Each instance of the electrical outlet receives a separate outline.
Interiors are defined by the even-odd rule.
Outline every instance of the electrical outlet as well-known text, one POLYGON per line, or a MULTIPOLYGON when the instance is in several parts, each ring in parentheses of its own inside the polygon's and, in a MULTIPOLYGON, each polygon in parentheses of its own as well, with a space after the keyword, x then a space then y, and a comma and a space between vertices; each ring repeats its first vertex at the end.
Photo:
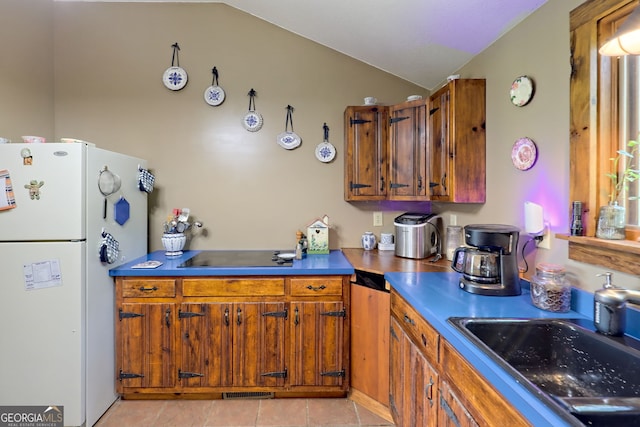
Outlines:
POLYGON ((382 212, 374 212, 373 215, 373 226, 379 227, 383 226, 383 217, 382 212))
POLYGON ((536 246, 539 248, 544 249, 548 249, 549 251, 551 244, 551 234, 550 229, 549 227, 545 227, 544 232, 542 236, 542 240, 536 241, 536 246))

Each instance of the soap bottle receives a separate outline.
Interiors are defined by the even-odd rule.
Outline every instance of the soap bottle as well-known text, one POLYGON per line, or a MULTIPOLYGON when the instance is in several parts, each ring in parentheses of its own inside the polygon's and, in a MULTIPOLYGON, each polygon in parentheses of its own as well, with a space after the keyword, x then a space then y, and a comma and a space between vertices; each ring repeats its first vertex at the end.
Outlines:
POLYGON ((619 292, 616 292, 617 287, 612 284, 612 272, 607 272, 602 274, 598 274, 598 276, 604 276, 605 280, 602 289, 597 290, 594 294, 594 324, 597 330, 603 334, 617 336, 622 335, 625 325, 625 312, 624 308, 625 300, 620 298, 619 292))

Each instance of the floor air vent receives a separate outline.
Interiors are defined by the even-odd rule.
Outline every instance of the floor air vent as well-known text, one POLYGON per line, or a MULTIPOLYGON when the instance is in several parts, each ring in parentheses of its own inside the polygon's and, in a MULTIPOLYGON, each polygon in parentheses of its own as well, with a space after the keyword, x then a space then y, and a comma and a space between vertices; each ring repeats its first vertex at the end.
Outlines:
POLYGON ((223 395, 223 399, 270 399, 274 398, 274 393, 272 392, 225 392, 223 395))

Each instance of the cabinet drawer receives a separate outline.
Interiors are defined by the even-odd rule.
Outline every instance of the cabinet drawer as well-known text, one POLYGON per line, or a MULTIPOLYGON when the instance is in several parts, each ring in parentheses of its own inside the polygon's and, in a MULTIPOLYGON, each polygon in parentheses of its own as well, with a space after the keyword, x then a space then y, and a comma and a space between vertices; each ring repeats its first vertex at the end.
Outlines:
POLYGON ((439 362, 439 333, 425 320, 401 297, 396 292, 391 292, 391 308, 392 314, 396 317, 403 328, 419 348, 423 351, 425 356, 431 363, 436 364, 439 362))
POLYGON ((122 295, 126 298, 134 298, 147 297, 151 298, 166 297, 175 297, 176 293, 175 279, 146 279, 126 279, 122 281, 122 295))
POLYGON ((291 288, 290 292, 292 296, 307 296, 330 295, 342 295, 342 277, 300 277, 290 279, 291 288))
POLYGON ((284 296, 284 278, 238 278, 221 278, 217 279, 207 278, 195 278, 191 279, 187 278, 183 279, 183 296, 190 297, 194 296, 198 297, 239 296, 284 296))

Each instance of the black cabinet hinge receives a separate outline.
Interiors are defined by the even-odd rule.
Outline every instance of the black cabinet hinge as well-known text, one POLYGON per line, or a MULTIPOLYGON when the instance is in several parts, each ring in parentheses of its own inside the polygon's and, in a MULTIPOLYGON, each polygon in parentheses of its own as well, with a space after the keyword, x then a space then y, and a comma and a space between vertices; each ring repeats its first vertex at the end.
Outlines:
POLYGON ((125 318, 129 318, 144 317, 144 314, 129 312, 125 312, 121 309, 119 309, 119 320, 121 320, 125 318))
POLYGON ((178 317, 182 319, 183 318, 201 317, 205 316, 205 313, 189 312, 184 312, 181 310, 179 310, 179 314, 178 317))
POLYGON ((350 182, 350 188, 351 190, 361 188, 365 188, 372 187, 372 185, 368 184, 362 184, 350 182))
POLYGON ((266 377, 285 378, 287 378, 287 370, 286 367, 284 371, 278 371, 262 373, 261 376, 266 377))
POLYGON ((334 377, 345 377, 345 370, 343 369, 339 371, 335 371, 321 372, 321 376, 334 377))
POLYGON ((409 119, 411 118, 408 116, 404 116, 406 117, 398 117, 390 118, 390 125, 395 123, 409 119))
POLYGON ((121 369, 119 372, 119 380, 121 381, 124 379, 143 378, 144 378, 144 375, 140 374, 123 372, 121 369))
POLYGON ((281 318, 287 319, 288 315, 288 311, 285 307, 284 311, 280 311, 268 312, 263 313, 262 316, 267 316, 281 318))
POLYGON ((321 313, 322 316, 328 316, 341 317, 346 318, 346 311, 344 308, 340 311, 326 312, 321 313))
POLYGON ((355 124, 361 124, 370 123, 373 121, 369 120, 361 119, 356 119, 350 118, 350 126, 352 126, 355 124))
POLYGON ((409 184, 391 183, 390 186, 390 188, 400 188, 407 187, 411 186, 409 184))
POLYGON ((204 377, 204 374, 193 372, 188 372, 179 370, 178 372, 178 376, 180 379, 185 378, 204 377))

